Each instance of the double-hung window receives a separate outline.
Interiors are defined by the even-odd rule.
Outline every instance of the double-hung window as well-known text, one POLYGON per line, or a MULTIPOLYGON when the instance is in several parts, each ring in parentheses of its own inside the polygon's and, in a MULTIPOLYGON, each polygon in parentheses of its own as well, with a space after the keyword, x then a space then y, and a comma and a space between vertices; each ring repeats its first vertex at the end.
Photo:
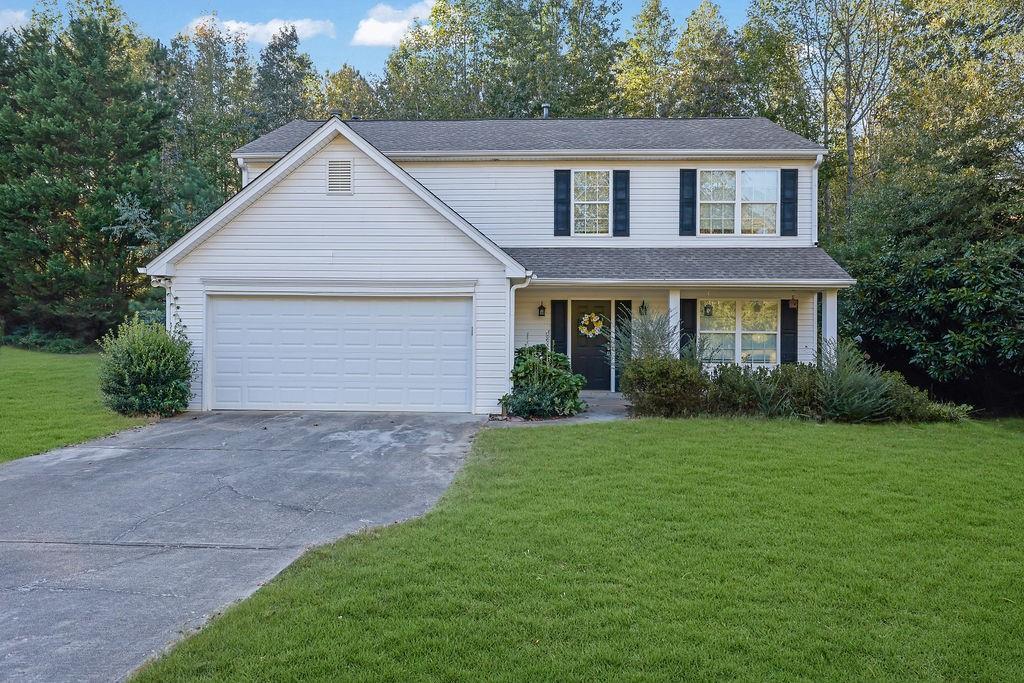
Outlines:
POLYGON ((572 235, 610 235, 611 199, 611 170, 581 170, 572 172, 572 235))
POLYGON ((709 299, 698 301, 698 330, 701 351, 705 360, 714 363, 724 363, 731 362, 758 365, 773 365, 778 362, 780 305, 778 300, 749 300, 709 299))
POLYGON ((778 235, 779 199, 779 171, 775 169, 748 169, 744 170, 700 170, 699 175, 699 235, 778 235))

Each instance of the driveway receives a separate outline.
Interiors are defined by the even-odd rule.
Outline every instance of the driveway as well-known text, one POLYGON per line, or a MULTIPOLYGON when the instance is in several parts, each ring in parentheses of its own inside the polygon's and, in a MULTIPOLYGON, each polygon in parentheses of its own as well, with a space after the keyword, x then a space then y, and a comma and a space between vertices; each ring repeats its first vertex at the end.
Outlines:
POLYGON ((108 680, 122 677, 231 603, 249 595, 309 548, 371 526, 388 524, 420 515, 430 508, 449 485, 483 419, 474 416, 443 414, 261 413, 240 412, 187 415, 97 441, 19 460, 0 467, 0 681, 108 680))

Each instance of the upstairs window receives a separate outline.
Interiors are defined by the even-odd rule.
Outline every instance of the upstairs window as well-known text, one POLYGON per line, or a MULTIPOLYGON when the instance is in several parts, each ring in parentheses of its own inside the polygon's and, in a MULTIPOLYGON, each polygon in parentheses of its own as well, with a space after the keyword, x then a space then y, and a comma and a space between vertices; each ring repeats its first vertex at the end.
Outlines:
POLYGON ((585 170, 572 172, 572 235, 610 235, 611 199, 611 170, 585 170))
POLYGON ((330 194, 353 194, 353 162, 349 159, 330 159, 327 164, 327 192, 330 194))
POLYGON ((772 169, 752 169, 748 170, 700 170, 699 175, 699 235, 778 235, 779 197, 779 171, 772 169))

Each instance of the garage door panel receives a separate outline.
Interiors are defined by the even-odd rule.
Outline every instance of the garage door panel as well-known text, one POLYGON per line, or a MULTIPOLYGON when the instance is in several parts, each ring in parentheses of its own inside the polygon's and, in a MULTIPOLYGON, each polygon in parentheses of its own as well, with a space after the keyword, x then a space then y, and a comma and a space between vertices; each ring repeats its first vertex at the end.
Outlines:
POLYGON ((433 411, 469 411, 471 391, 471 303, 470 299, 428 298, 215 297, 210 299, 212 407, 222 409, 424 410, 433 411))

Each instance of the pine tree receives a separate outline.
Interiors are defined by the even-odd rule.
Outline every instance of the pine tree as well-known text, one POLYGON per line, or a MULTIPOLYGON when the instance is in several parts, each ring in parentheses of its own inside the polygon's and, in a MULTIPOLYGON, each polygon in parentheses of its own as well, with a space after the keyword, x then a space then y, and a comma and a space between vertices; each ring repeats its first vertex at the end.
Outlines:
POLYGON ((308 54, 299 52, 297 31, 294 26, 286 26, 273 36, 271 40, 261 52, 255 76, 255 101, 259 106, 257 113, 257 133, 262 134, 296 119, 309 117, 310 104, 309 95, 311 84, 319 81, 308 54))
POLYGON ((639 14, 635 18, 632 32, 624 47, 622 56, 616 68, 618 92, 618 112, 626 116, 649 117, 665 116, 668 111, 671 94, 671 80, 675 67, 673 49, 675 29, 672 17, 663 6, 661 0, 647 0, 639 14))
POLYGON ((736 116, 742 114, 740 91, 740 77, 735 42, 716 4, 707 0, 703 0, 700 4, 688 17, 676 49, 678 67, 673 90, 674 99, 672 115, 693 117, 710 116, 736 116))
POLYGON ((136 270, 142 259, 134 236, 109 230, 119 222, 118 200, 131 194, 149 202, 152 171, 156 163, 163 119, 168 112, 149 73, 138 60, 142 44, 122 15, 112 7, 87 4, 77 7, 63 30, 40 21, 26 28, 19 38, 17 65, 0 118, 0 178, 0 270, 9 326, 28 325, 92 341, 125 315, 129 301, 147 286, 136 270))

